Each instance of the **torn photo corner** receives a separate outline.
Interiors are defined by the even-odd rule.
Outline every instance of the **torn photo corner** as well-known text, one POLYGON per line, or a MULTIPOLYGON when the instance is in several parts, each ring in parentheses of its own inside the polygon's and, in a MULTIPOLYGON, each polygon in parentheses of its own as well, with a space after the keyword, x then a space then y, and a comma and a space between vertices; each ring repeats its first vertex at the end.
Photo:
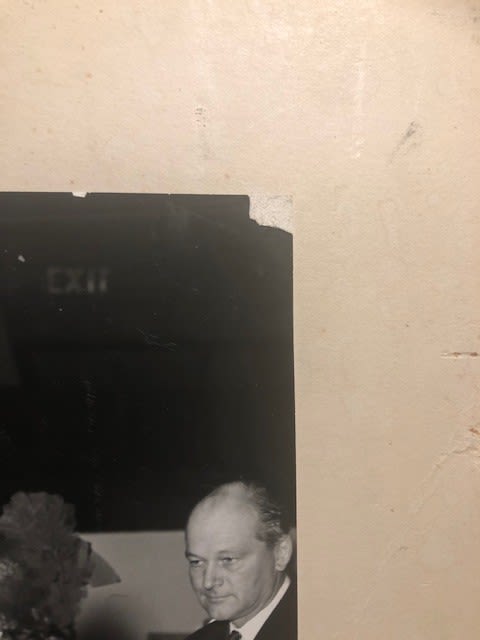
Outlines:
POLYGON ((282 229, 289 233, 293 233, 293 197, 290 195, 269 195, 252 193, 250 196, 250 217, 262 225, 282 229))

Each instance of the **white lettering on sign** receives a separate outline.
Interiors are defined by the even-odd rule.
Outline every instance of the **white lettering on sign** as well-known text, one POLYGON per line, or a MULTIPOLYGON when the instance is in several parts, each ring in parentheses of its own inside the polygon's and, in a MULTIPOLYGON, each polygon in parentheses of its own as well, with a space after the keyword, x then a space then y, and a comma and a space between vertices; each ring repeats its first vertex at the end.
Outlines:
POLYGON ((48 293, 54 295, 68 295, 72 294, 80 295, 105 294, 108 290, 108 281, 110 270, 104 267, 99 268, 63 267, 58 267, 52 266, 47 268, 46 276, 47 288, 48 293))

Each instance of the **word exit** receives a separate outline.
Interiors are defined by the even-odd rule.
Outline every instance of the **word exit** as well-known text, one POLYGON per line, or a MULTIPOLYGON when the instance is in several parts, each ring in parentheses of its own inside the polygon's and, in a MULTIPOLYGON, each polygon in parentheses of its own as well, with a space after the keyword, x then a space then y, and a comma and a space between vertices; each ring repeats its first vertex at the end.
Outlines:
POLYGON ((50 266, 47 270, 46 274, 47 288, 48 293, 54 295, 68 295, 70 294, 83 295, 106 294, 108 290, 109 278, 110 269, 102 267, 100 268, 58 267, 50 266))

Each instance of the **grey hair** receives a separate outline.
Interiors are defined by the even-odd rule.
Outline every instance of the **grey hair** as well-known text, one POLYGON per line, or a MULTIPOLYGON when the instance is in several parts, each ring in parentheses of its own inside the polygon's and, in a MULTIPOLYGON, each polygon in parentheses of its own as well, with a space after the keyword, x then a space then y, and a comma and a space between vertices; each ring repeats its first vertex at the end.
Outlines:
POLYGON ((282 540, 288 531, 284 525, 285 515, 281 505, 274 501, 268 492, 266 488, 251 482, 239 481, 222 485, 213 490, 204 500, 206 500, 228 494, 235 488, 242 489, 245 493, 247 502, 254 508, 258 515, 259 519, 259 525, 257 533, 257 539, 265 542, 268 546, 273 547, 282 540))

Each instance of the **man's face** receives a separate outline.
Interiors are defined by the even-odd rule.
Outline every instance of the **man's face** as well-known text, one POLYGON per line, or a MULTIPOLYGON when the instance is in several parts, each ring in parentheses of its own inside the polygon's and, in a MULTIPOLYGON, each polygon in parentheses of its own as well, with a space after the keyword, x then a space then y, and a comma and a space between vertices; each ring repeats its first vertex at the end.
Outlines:
POLYGON ((275 550, 270 548, 256 537, 258 522, 258 516, 252 507, 238 499, 223 498, 219 500, 213 499, 204 503, 195 509, 187 526, 186 539, 186 555, 189 562, 189 573, 192 586, 201 604, 211 617, 220 620, 230 620, 240 627, 259 612, 272 598, 278 588, 282 575, 277 566, 275 550))

